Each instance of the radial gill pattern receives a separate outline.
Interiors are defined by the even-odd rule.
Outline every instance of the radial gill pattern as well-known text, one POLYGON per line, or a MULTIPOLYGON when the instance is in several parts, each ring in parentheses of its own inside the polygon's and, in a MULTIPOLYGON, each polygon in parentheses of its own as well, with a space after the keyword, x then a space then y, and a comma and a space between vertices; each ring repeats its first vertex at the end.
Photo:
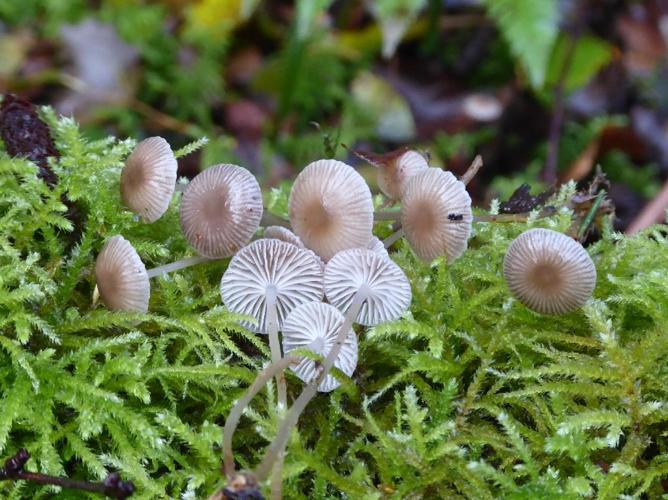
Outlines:
POLYGON ((180 213, 181 228, 186 239, 201 255, 214 258, 228 257, 235 253, 249 241, 259 226, 263 211, 261 190, 254 176, 246 170, 235 165, 226 164, 210 167, 199 174, 189 183, 182 197, 180 213))
POLYGON ((276 290, 279 325, 290 311, 302 303, 321 300, 323 296, 323 278, 321 268, 313 257, 308 252, 288 243, 272 239, 260 239, 241 249, 232 259, 222 279, 220 288, 222 300, 229 310, 233 312, 254 317, 258 320, 258 326, 246 325, 258 333, 266 334, 266 298, 269 287, 274 286, 276 290))
POLYGON ((140 142, 128 158, 122 172, 120 181, 121 195, 124 204, 148 223, 153 222, 158 219, 164 214, 168 207, 174 192, 177 175, 177 161, 167 141, 160 137, 151 137, 140 142))
POLYGON ((121 236, 114 236, 108 240, 97 258, 95 268, 96 282, 101 300, 109 310, 118 310, 144 312, 148 310, 150 291, 149 279, 144 265, 139 256, 131 244, 121 236))
POLYGON ((373 222, 373 207, 371 193, 364 179, 349 165, 335 160, 319 160, 308 165, 296 178, 290 195, 289 204, 290 219, 293 229, 307 247, 313 250, 326 261, 339 251, 350 248, 365 247, 371 239, 373 222))
MULTIPOLYGON (((312 302, 298 306, 287 317, 283 326, 283 349, 285 354, 297 349, 307 349, 316 354, 326 357, 334 345, 338 332, 344 321, 343 315, 333 306, 319 302, 312 302)), ((358 347, 357 338, 351 327, 348 333, 334 366, 340 370, 348 376, 352 376, 358 362, 358 347)), ((304 357, 297 365, 290 367, 300 379, 307 383, 314 379, 318 375, 315 362, 304 357)), ((318 386, 319 392, 329 392, 339 387, 340 383, 331 375, 327 375, 318 386)))
POLYGON ((467 241, 470 235, 472 222, 471 201, 463 183, 456 179, 452 173, 435 168, 428 168, 411 177, 406 186, 402 199, 401 221, 406 237, 416 254, 423 260, 429 261, 444 255, 450 263, 463 254, 467 247, 467 241))
POLYGON ((384 322, 398 319, 406 310, 410 304, 412 295, 409 282, 401 268, 391 260, 380 255, 371 250, 358 248, 339 252, 327 263, 325 271, 325 293, 329 302, 345 314, 350 306, 357 291, 363 286, 367 297, 357 318, 357 322, 363 325, 372 326, 384 322))
POLYGON ((595 265, 586 251, 578 242, 561 233, 546 229, 537 228, 524 232, 511 243, 504 260, 503 271, 510 290, 514 296, 529 308, 543 314, 563 314, 581 307, 591 296, 596 284, 596 272, 595 265))

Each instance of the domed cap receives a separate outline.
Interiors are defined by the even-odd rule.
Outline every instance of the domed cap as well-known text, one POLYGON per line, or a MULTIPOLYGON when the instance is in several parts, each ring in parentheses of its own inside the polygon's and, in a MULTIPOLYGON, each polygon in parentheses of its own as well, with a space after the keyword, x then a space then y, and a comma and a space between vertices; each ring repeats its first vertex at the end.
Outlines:
POLYGON ((537 228, 524 232, 512 242, 505 256, 503 270, 504 276, 513 295, 529 308, 543 314, 563 314, 581 307, 591 296, 596 284, 596 270, 593 262, 584 248, 576 241, 561 233, 546 229, 537 228))
MULTIPOLYGON (((326 357, 334 345, 338 332, 344 321, 344 316, 333 306, 320 302, 310 302, 297 307, 288 315, 283 325, 283 349, 285 354, 296 349, 307 349, 316 354, 326 357)), ((357 338, 352 328, 348 332, 334 366, 340 370, 348 376, 352 375, 357 365, 358 357, 358 347, 357 338)), ((290 367, 300 379, 306 383, 314 379, 317 374, 315 361, 304 358, 296 365, 290 367)), ((331 375, 327 375, 318 386, 319 392, 329 392, 339 387, 340 383, 331 375)))
POLYGON ((389 198, 395 200, 401 199, 407 182, 414 175, 421 171, 429 168, 427 161, 419 152, 410 150, 405 152, 400 156, 389 161, 383 165, 379 165, 378 178, 378 185, 382 192, 389 198))
POLYGON ((264 238, 275 239, 289 243, 294 245, 300 248, 304 248, 304 244, 298 236, 288 229, 284 227, 280 226, 267 226, 264 230, 264 238))
POLYGON ((448 262, 452 262, 466 250, 472 222, 471 201, 463 183, 456 179, 451 173, 435 168, 429 168, 411 177, 408 182, 402 198, 401 220, 405 235, 415 253, 423 260, 430 261, 442 255, 446 256, 448 262))
POLYGON ((230 257, 249 241, 259 226, 263 211, 261 189, 254 176, 245 169, 235 165, 224 164, 211 167, 198 174, 188 185, 181 200, 180 217, 181 228, 186 239, 201 255, 214 258, 230 257))
POLYGON ((123 203, 146 223, 153 222, 160 218, 168 208, 175 189, 177 174, 177 162, 175 156, 166 140, 160 137, 151 137, 140 142, 128 158, 121 174, 120 186, 123 203))
POLYGON ((325 294, 330 303, 342 311, 347 311, 350 306, 357 291, 364 287, 367 295, 356 321, 362 325, 371 326, 384 322, 398 319, 406 310, 410 304, 412 295, 409 282, 404 273, 393 261, 367 249, 358 248, 339 252, 327 263, 325 271, 325 294))
POLYGON ((288 243, 273 239, 259 239, 239 251, 232 259, 222 278, 220 288, 222 300, 230 311, 240 314, 252 316, 258 320, 258 327, 247 325, 256 332, 266 334, 266 300, 268 288, 272 286, 276 288, 276 298, 279 326, 291 310, 301 303, 321 300, 323 296, 323 281, 321 269, 313 257, 308 252, 288 243))
POLYGON ((121 236, 117 235, 108 240, 97 258, 95 268, 96 282, 102 302, 111 310, 118 310, 142 312, 147 312, 150 294, 149 278, 144 265, 139 256, 131 244, 121 236))
POLYGON ((371 250, 376 253, 384 257, 389 259, 389 254, 383 243, 380 239, 375 236, 373 236, 369 244, 368 243, 367 249, 371 250))
POLYGON ((295 232, 309 249, 310 248, 326 261, 339 251, 350 248, 364 247, 370 242, 373 223, 373 207, 371 193, 364 179, 350 166, 335 160, 319 160, 308 165, 296 178, 290 195, 289 204, 290 221, 295 232))

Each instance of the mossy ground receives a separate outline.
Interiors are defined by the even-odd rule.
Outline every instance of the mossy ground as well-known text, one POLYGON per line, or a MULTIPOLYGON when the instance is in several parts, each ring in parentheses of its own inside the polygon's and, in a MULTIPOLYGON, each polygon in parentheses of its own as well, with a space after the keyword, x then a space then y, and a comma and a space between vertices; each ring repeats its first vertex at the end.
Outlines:
MULTIPOLYGON (((661 497, 668 467, 668 227, 654 227, 631 239, 610 231, 588 249, 599 272, 594 298, 581 310, 559 318, 536 315, 511 298, 501 275, 502 258, 511 240, 528 227, 542 226, 564 231, 571 225, 571 212, 563 208, 553 217, 512 224, 476 223, 467 253, 453 264, 419 262, 404 243, 391 255, 409 276, 414 294, 410 312, 400 321, 360 332, 360 358, 356 374, 334 393, 319 395, 307 409, 288 447, 284 474, 286 498, 576 498, 661 497)), ((77 478, 100 479, 112 468, 137 484, 137 498, 204 498, 222 485, 220 446, 224 417, 268 358, 267 340, 241 329, 221 304, 218 287, 226 262, 205 264, 153 281, 149 315, 112 313, 92 304, 94 258, 108 237, 120 233, 135 246, 148 268, 192 254, 179 231, 177 196, 167 214, 155 224, 143 225, 119 205, 119 171, 134 142, 111 138, 89 143, 70 119, 57 119, 49 109, 43 111, 62 157, 51 164, 61 180, 52 191, 35 176, 35 165, 0 152, 0 454, 7 457, 23 446, 33 454, 28 469, 77 478), (64 216, 62 193, 79 204, 86 221, 78 244, 72 247, 67 238, 73 226, 64 216)), ((275 395, 270 386, 252 404, 234 441, 240 466, 252 468, 276 431, 275 395)), ((45 498, 54 491, 24 483, 1 482, 2 498, 45 498)), ((269 206, 279 213, 285 208, 286 189, 269 195, 269 206)), ((290 396, 295 397, 303 384, 291 374, 288 379, 290 396)), ((84 498, 84 493, 60 492, 62 498, 84 498)), ((390 226, 378 224, 377 233, 385 236, 390 226)), ((573 191, 569 185, 561 193, 562 203, 573 191)))

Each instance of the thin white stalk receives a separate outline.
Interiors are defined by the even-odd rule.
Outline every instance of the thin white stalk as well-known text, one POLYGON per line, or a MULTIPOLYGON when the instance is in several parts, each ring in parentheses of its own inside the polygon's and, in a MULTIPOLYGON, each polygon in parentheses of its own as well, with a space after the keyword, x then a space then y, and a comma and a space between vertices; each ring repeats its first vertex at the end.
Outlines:
POLYGON ((366 286, 362 286, 356 293, 344 319, 333 346, 321 366, 318 374, 304 389, 290 409, 282 423, 276 436, 268 448, 262 461, 256 469, 256 476, 259 482, 266 480, 274 463, 283 452, 292 430, 296 425, 302 412, 317 392, 317 388, 334 364, 346 339, 348 333, 368 296, 368 290, 366 286))
POLYGON ((398 220, 401 216, 401 212, 398 210, 381 210, 374 213, 374 221, 387 220, 398 220))
POLYGON ((189 184, 185 184, 177 181, 177 182, 175 185, 175 192, 180 193, 184 193, 187 188, 189 184))
POLYGON ((187 258, 168 264, 149 269, 147 272, 148 277, 151 278, 175 271, 181 269, 193 266, 197 264, 214 260, 213 258, 202 256, 196 256, 187 258))
POLYGON ((404 236, 404 229, 400 226, 398 230, 397 230, 387 238, 383 240, 383 244, 385 248, 388 248, 393 244, 404 236))
POLYGON ((233 478, 235 471, 234 458, 232 448, 232 439, 243 412, 253 398, 265 385, 269 380, 277 374, 283 372, 290 364, 299 362, 299 358, 295 356, 287 356, 276 363, 271 363, 260 372, 241 398, 237 402, 228 415, 224 426, 222 447, 223 451, 224 471, 228 479, 233 478))
POLYGON ((260 225, 264 227, 275 225, 276 226, 281 226, 286 228, 291 229, 290 221, 272 213, 268 212, 264 209, 260 225))

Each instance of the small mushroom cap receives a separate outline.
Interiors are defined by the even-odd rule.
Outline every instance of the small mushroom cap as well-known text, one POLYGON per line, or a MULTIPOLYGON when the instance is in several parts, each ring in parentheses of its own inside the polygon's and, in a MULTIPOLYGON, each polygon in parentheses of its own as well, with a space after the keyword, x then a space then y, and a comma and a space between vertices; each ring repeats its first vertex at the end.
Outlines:
MULTIPOLYGON (((320 302, 310 302, 297 307, 288 315, 283 325, 283 349, 286 354, 291 351, 302 348, 308 349, 316 354, 326 357, 334 345, 340 328, 344 321, 344 316, 333 306, 320 302)), ((352 328, 348 332, 334 366, 340 370, 348 376, 352 375, 357 365, 358 357, 358 347, 357 338, 352 328)), ((314 379, 317 374, 315 361, 304 358, 295 366, 290 367, 300 379, 307 383, 314 379)), ((318 386, 319 392, 329 392, 339 387, 340 383, 331 375, 327 375, 318 386)))
POLYGON ((536 228, 523 233, 512 242, 505 256, 503 268, 504 276, 513 295, 527 307, 542 314, 563 314, 581 307, 591 296, 596 284, 596 271, 595 266, 586 250, 576 241, 561 233, 546 229, 536 228))
POLYGON ((166 140, 160 137, 151 137, 140 142, 128 158, 121 174, 120 186, 123 203, 144 221, 148 223, 156 221, 166 212, 174 192, 177 175, 177 162, 175 156, 166 140))
POLYGON ((426 261, 430 261, 442 255, 446 256, 448 262, 452 262, 466 250, 472 222, 471 199, 463 183, 456 179, 452 173, 435 168, 430 168, 420 172, 409 179, 402 198, 401 221, 406 237, 417 256, 426 261))
POLYGON ((214 258, 228 257, 235 253, 249 241, 259 226, 263 211, 261 189, 255 177, 245 169, 232 164, 222 164, 208 168, 199 174, 188 184, 181 200, 180 217, 181 228, 186 239, 201 255, 214 258))
POLYGON ((258 320, 258 326, 245 325, 259 333, 267 334, 266 319, 266 298, 269 287, 275 286, 279 326, 291 310, 302 303, 321 300, 323 296, 323 275, 320 267, 314 258, 306 251, 288 243, 273 239, 259 239, 239 251, 232 259, 222 278, 220 288, 222 300, 229 310, 236 313, 251 316, 258 320))
POLYGON ((390 259, 389 254, 383 243, 380 239, 375 236, 373 236, 369 244, 368 243, 367 249, 371 250, 380 255, 384 257, 390 259))
POLYGON ((397 158, 393 159, 385 164, 379 166, 378 175, 378 186, 383 193, 389 198, 393 200, 401 200, 407 181, 414 175, 423 170, 429 168, 427 161, 419 152, 410 150, 404 153, 397 158))
POLYGON ((295 232, 308 248, 313 249, 325 262, 341 250, 358 247, 364 247, 370 242, 373 223, 373 206, 371 193, 364 179, 350 166, 342 162, 334 160, 319 160, 308 165, 296 178, 290 195, 289 204, 290 221, 295 232))
POLYGON ((294 245, 300 248, 305 248, 303 243, 299 237, 287 228, 280 226, 267 226, 264 231, 264 238, 275 239, 289 243, 294 245))
POLYGON ((118 310, 142 312, 147 312, 150 294, 149 278, 144 265, 139 256, 131 244, 121 236, 117 235, 108 240, 96 260, 95 272, 97 285, 102 302, 111 310, 118 310))
POLYGON ((360 324, 367 326, 374 326, 380 323, 398 319, 407 309, 410 304, 412 296, 409 282, 401 268, 391 260, 371 250, 359 248, 339 252, 327 263, 325 271, 325 294, 330 303, 342 311, 346 312, 352 303, 355 294, 360 288, 365 287, 368 295, 356 320, 360 324))

